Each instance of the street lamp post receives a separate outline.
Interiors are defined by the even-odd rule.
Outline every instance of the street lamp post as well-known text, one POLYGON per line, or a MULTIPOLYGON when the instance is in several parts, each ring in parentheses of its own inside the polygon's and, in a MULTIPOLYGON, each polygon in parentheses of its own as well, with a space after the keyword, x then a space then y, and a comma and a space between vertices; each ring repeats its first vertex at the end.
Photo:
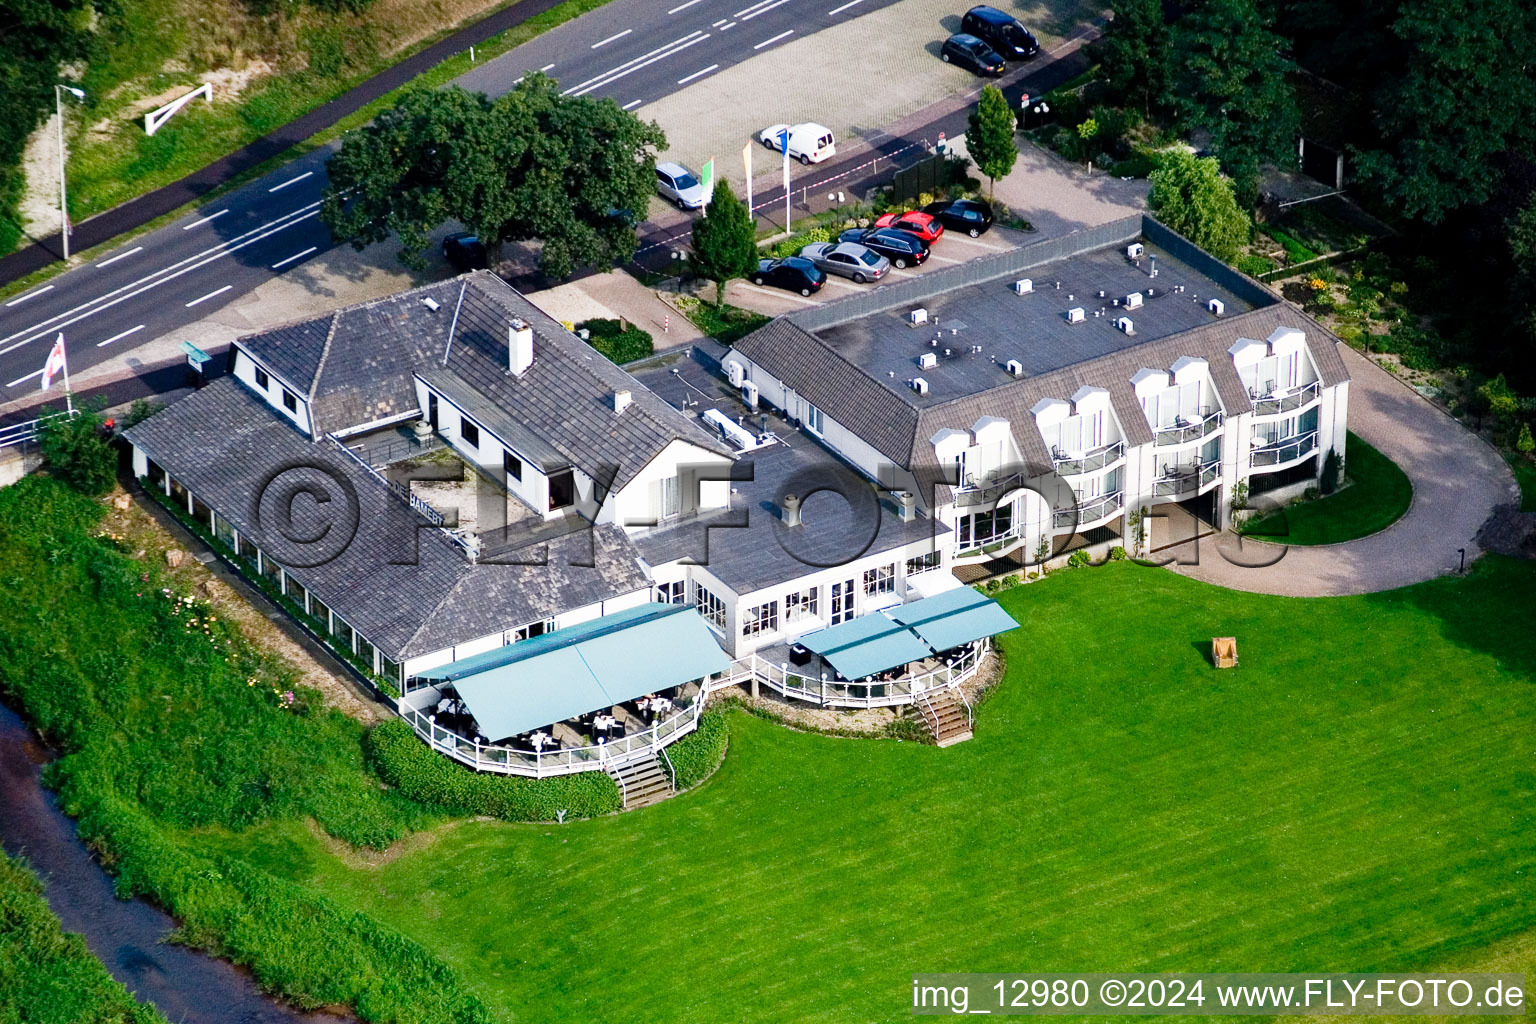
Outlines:
POLYGON ((65 177, 65 161, 64 124, 62 114, 62 92, 67 91, 79 99, 85 99, 85 92, 78 88, 57 83, 55 87, 56 99, 56 113, 58 124, 59 171, 60 175, 61 234, 63 259, 67 262, 69 255, 69 244, 70 226, 67 208, 67 195, 65 177))

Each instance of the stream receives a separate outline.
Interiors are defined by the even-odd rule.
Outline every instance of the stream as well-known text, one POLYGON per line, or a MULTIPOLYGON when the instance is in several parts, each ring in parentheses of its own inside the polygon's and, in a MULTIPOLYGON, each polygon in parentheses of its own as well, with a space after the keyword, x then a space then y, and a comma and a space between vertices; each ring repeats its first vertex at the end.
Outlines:
POLYGON ((248 972, 202 953, 163 941, 176 925, 169 915, 141 899, 121 900, 114 895, 113 882, 76 835, 75 823, 58 808, 54 795, 42 787, 39 773, 51 754, 10 708, 0 703, 0 848, 13 855, 23 855, 44 881, 47 901, 67 931, 79 932, 110 973, 141 1001, 152 1002, 171 1024, 338 1024, 342 1019, 323 1013, 304 1014, 264 995, 248 972))

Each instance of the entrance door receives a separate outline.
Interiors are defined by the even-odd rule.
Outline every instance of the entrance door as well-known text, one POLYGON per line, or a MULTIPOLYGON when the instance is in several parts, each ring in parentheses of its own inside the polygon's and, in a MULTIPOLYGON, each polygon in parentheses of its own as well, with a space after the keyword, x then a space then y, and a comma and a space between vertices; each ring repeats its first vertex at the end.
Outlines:
POLYGON ((854 617, 855 583, 852 579, 843 582, 833 583, 831 588, 830 617, 830 624, 834 625, 848 620, 854 617))
POLYGON ((435 430, 438 428, 438 398, 436 394, 428 394, 428 409, 427 420, 430 426, 435 430))

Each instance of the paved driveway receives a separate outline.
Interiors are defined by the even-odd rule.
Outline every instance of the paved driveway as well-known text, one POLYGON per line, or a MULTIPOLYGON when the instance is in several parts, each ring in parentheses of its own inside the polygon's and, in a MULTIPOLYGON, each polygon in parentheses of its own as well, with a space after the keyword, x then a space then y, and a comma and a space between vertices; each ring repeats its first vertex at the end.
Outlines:
POLYGON ((1460 560, 1458 549, 1465 548, 1468 564, 1481 553, 1473 538, 1496 505, 1519 500, 1519 491, 1506 464, 1490 446, 1365 357, 1345 347, 1342 351, 1351 376, 1349 420, 1353 431, 1399 465, 1411 480, 1415 492, 1409 511, 1387 530, 1361 539, 1328 546, 1290 547, 1244 542, 1240 550, 1232 534, 1203 541, 1197 553, 1198 564, 1172 565, 1174 570, 1197 579, 1240 590, 1288 596, 1323 596, 1366 593, 1396 588, 1456 571, 1460 560), (1270 565, 1250 567, 1232 564, 1239 560, 1270 565))

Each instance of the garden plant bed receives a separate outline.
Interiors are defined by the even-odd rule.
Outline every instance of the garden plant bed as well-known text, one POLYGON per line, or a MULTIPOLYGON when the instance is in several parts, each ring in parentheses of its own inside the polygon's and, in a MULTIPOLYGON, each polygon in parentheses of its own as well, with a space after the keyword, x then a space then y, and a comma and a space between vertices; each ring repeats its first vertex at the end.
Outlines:
POLYGON ((1241 532, 1256 539, 1288 544, 1305 545, 1334 544, 1367 536, 1387 528, 1407 512, 1413 497, 1412 484, 1400 468, 1369 444, 1350 432, 1346 444, 1345 471, 1348 484, 1331 495, 1293 505, 1251 520, 1245 524, 1241 532))

